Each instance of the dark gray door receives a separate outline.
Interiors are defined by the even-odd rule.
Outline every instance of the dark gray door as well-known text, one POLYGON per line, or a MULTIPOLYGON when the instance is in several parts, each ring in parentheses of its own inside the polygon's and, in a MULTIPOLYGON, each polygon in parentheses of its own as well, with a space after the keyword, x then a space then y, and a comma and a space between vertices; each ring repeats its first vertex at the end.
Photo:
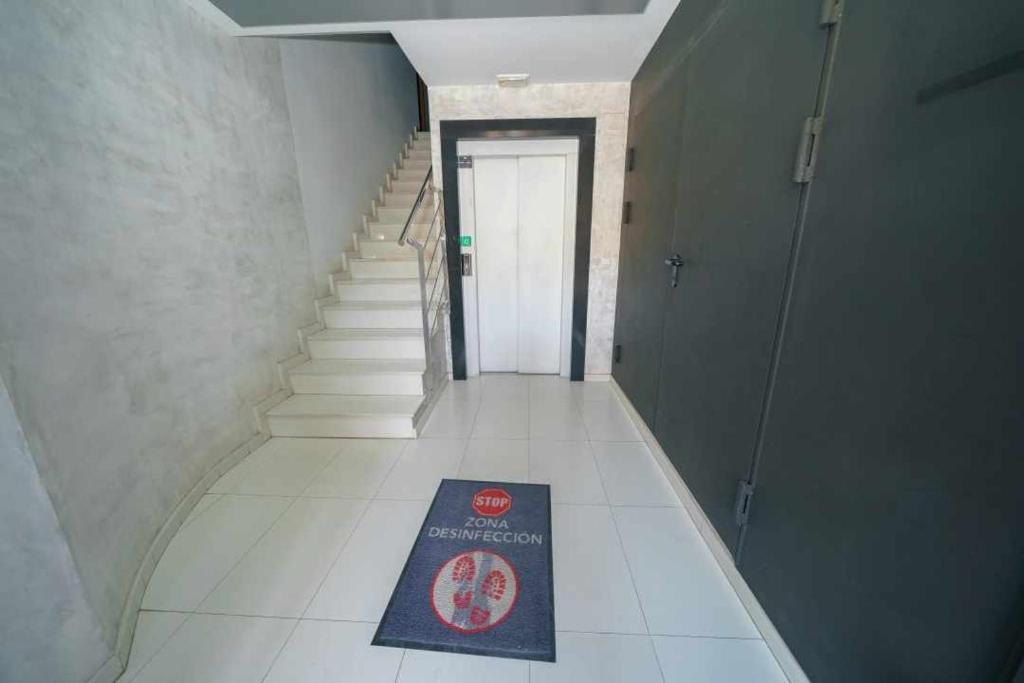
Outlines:
POLYGON ((748 529, 740 560, 741 572, 813 681, 1009 681, 1017 667, 1011 655, 1024 627, 1024 100, 1024 14, 1020 0, 904 2, 865 0, 846 3, 816 172, 810 190, 806 218, 748 529))
POLYGON ((658 285, 668 287, 669 271, 661 262, 677 252, 684 261, 677 288, 668 290, 661 356, 661 376, 654 429, 658 439, 728 546, 734 546, 738 532, 732 518, 736 482, 749 474, 800 196, 800 186, 792 182, 793 166, 804 118, 813 114, 828 34, 819 24, 821 0, 738 0, 724 5, 684 63, 686 84, 676 201, 675 231, 671 249, 652 259, 650 267, 663 269, 658 285))
POLYGON ((642 91, 633 93, 629 135, 632 161, 626 177, 625 197, 629 207, 622 228, 619 280, 615 331, 616 359, 613 365, 613 375, 648 424, 653 424, 658 382, 664 309, 666 274, 660 264, 671 241, 675 198, 673 190, 678 166, 680 129, 678 123, 682 109, 683 95, 681 71, 675 70, 663 85, 665 96, 647 101, 642 91))

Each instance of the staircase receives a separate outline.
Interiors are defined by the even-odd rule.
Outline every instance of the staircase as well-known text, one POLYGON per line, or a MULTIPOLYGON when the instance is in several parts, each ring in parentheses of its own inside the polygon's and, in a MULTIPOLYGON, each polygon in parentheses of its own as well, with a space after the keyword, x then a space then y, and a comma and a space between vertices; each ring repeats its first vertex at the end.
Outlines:
POLYGON ((444 348, 444 318, 447 284, 444 265, 443 222, 431 184, 430 134, 415 133, 402 151, 354 238, 353 251, 343 254, 343 270, 331 276, 331 296, 316 301, 319 323, 299 332, 302 353, 281 364, 286 393, 292 394, 266 412, 265 424, 273 437, 415 438, 447 376, 444 348))

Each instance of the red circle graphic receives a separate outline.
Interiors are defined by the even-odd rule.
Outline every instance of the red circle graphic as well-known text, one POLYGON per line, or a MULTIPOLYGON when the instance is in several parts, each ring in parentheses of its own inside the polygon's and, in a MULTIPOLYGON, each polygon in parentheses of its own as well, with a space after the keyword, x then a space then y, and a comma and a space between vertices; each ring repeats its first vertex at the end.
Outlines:
POLYGON ((518 598, 519 580, 514 567, 506 558, 490 550, 478 549, 463 552, 449 558, 438 569, 431 583, 430 596, 431 607, 436 617, 448 628, 464 634, 478 633, 492 629, 504 621, 512 611, 518 598))

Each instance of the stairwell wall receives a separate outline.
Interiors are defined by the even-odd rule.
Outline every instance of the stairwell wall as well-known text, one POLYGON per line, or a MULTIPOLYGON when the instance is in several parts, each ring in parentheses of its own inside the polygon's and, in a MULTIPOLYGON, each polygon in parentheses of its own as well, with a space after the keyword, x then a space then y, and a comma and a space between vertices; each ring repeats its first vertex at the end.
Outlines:
POLYGON ((86 681, 115 648, 123 608, 142 559, 170 513, 213 464, 253 436, 250 407, 274 389, 274 362, 295 352, 295 330, 314 320, 312 272, 278 43, 274 40, 229 38, 178 0, 154 2, 70 2, 66 0, 6 0, 0 27, 0 368, 28 446, 21 447, 9 415, 2 420, 0 501, 19 501, 25 515, 0 515, 3 578, 0 612, 19 633, 0 644, 0 680, 86 681), (43 486, 33 484, 33 467, 43 486))
POLYGON ((281 42, 282 65, 293 128, 297 162, 309 241, 310 256, 319 297, 328 294, 330 274, 341 269, 341 252, 353 249, 353 233, 361 227, 361 215, 368 212, 387 171, 391 167, 418 121, 415 72, 399 46, 388 36, 340 36, 329 40, 293 39, 281 42))
MULTIPOLYGON (((560 84, 532 84, 524 88, 501 88, 495 85, 430 86, 429 90, 433 159, 434 168, 440 168, 440 120, 590 117, 596 118, 594 185, 593 194, 585 372, 589 375, 607 377, 611 371, 620 232, 621 225, 630 83, 564 83, 560 84)), ((440 174, 436 174, 436 182, 440 185, 440 174)))

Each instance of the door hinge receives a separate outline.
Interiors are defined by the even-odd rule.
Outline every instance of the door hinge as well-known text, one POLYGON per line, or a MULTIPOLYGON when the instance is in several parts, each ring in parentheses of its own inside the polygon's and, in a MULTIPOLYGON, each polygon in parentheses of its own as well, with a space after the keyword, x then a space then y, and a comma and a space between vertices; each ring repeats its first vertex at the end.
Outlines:
POLYGON ((622 224, 627 225, 630 223, 632 210, 632 201, 626 201, 623 203, 622 220, 622 224))
POLYGON ((814 169, 818 151, 818 144, 823 125, 823 117, 807 117, 804 122, 800 141, 798 147, 793 177, 795 183, 809 183, 813 177, 814 169))
POLYGON ((837 24, 841 18, 842 14, 842 0, 823 0, 820 17, 820 25, 824 27, 831 26, 837 24))
POLYGON ((470 155, 459 155, 457 158, 457 168, 473 168, 473 157, 470 155))
POLYGON ((617 363, 621 362, 622 354, 622 344, 616 344, 613 348, 613 362, 617 363))
POLYGON ((634 170, 635 166, 635 147, 628 147, 626 155, 626 171, 629 172, 634 170))
POLYGON ((746 525, 748 520, 751 503, 754 491, 754 484, 745 480, 739 480, 737 483, 736 497, 734 510, 735 522, 738 527, 742 527, 746 525))

